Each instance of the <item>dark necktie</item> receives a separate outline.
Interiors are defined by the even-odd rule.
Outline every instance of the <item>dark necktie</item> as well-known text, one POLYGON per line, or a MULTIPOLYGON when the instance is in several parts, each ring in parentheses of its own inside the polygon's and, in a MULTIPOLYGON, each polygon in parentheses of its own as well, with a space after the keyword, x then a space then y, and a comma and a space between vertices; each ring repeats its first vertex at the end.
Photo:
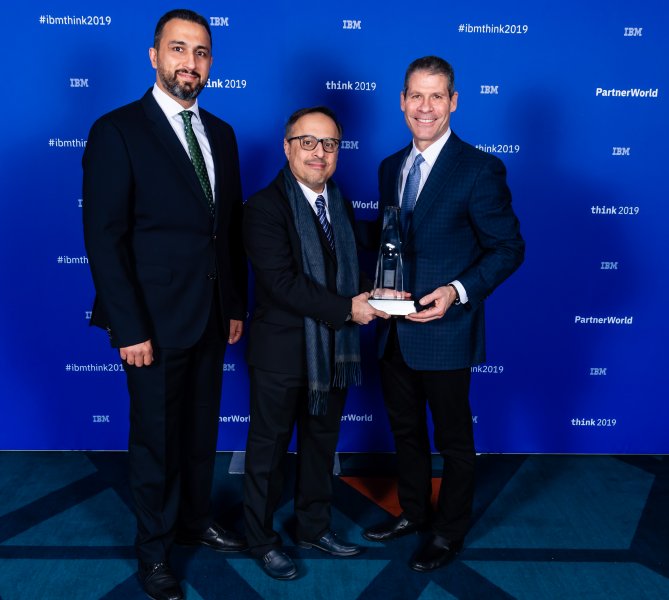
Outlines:
POLYGON ((335 251, 334 237, 332 228, 327 216, 325 208, 325 200, 323 196, 319 195, 316 200, 317 215, 318 219, 328 241, 330 247, 333 252, 335 251))
POLYGON ((186 110, 180 113, 184 123, 185 135, 192 163, 207 199, 210 212, 213 218, 215 211, 212 190, 202 152, 194 132, 191 121, 194 112, 186 110))
POLYGON ((417 154, 407 177, 402 198, 401 211, 401 222, 403 231, 406 237, 414 208, 416 203, 421 176, 420 166, 424 159, 421 154, 417 154))

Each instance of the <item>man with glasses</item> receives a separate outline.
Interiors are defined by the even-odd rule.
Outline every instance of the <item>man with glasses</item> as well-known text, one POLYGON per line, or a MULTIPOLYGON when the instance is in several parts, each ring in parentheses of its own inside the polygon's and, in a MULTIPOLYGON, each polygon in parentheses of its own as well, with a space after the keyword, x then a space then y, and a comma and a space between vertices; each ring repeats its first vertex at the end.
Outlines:
POLYGON ((324 106, 299 110, 288 119, 283 147, 288 162, 269 186, 251 197, 245 205, 243 233, 244 242, 255 276, 255 310, 251 325, 247 356, 250 378, 250 423, 246 451, 244 502, 246 530, 251 553, 260 559, 267 574, 277 579, 294 579, 298 570, 290 557, 281 550, 281 538, 273 527, 273 516, 281 499, 283 482, 282 465, 296 423, 297 427, 298 457, 294 505, 297 524, 296 535, 300 547, 317 549, 334 556, 348 557, 359 554, 361 548, 339 539, 330 528, 333 466, 347 386, 360 383, 359 324, 367 324, 375 318, 389 316, 368 304, 369 293, 359 291, 371 288, 359 274, 352 209, 331 179, 336 167, 342 128, 333 112, 324 106))

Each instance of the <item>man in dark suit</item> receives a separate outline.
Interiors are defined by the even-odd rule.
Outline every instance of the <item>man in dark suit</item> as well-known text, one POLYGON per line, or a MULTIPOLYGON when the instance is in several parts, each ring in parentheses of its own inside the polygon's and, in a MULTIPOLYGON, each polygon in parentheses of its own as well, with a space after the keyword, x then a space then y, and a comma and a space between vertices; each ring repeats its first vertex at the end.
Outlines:
POLYGON ((297 521, 297 537, 300 547, 315 548, 335 556, 354 556, 360 552, 359 547, 339 539, 330 527, 331 477, 347 386, 360 381, 359 325, 388 315, 369 306, 367 293, 359 290, 371 288, 361 280, 357 260, 352 208, 342 197, 331 177, 335 170, 342 130, 333 112, 323 106, 296 111, 287 122, 284 143, 288 163, 271 184, 247 200, 244 211, 244 244, 255 275, 255 309, 251 325, 247 357, 250 376, 250 422, 246 452, 244 497, 246 532, 251 550, 272 578, 293 579, 298 572, 291 558, 281 550, 281 538, 273 528, 273 516, 282 495, 282 465, 296 421, 298 441, 298 470, 294 504, 297 521))
POLYGON ((485 361, 484 322, 484 299, 524 261, 524 244, 512 206, 503 162, 460 140, 450 129, 450 115, 458 108, 452 66, 441 58, 430 56, 415 60, 407 70, 399 104, 414 140, 411 145, 382 161, 379 172, 380 212, 387 206, 399 206, 405 233, 403 247, 405 284, 422 307, 417 313, 379 326, 379 352, 383 394, 394 437, 398 462, 400 517, 364 531, 368 540, 385 541, 429 527, 430 533, 409 564, 415 571, 429 571, 447 564, 460 549, 469 525, 473 501, 475 453, 469 395, 471 366, 485 361), (431 453, 426 421, 426 400, 430 407, 434 425, 434 444, 444 461, 440 492, 434 515, 431 506, 431 453))
POLYGON ((232 127, 199 107, 196 98, 207 82, 211 61, 211 36, 207 20, 190 10, 170 11, 159 20, 149 57, 157 73, 155 85, 139 100, 101 117, 92 127, 83 159, 84 236, 97 296, 91 322, 108 330, 112 345, 119 348, 130 393, 130 425, 129 446, 130 480, 138 522, 136 544, 140 581, 151 598, 181 598, 183 594, 167 563, 171 543, 203 544, 224 552, 246 548, 244 539, 219 527, 211 518, 210 501, 217 438, 223 362, 226 344, 239 341, 246 309, 246 261, 240 237, 242 198, 237 147, 232 127))

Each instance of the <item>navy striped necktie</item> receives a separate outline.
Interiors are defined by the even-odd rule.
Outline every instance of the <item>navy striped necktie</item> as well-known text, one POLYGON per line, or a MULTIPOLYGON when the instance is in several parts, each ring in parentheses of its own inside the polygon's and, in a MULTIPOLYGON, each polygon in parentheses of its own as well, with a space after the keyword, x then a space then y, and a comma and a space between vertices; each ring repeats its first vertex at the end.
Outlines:
POLYGON ((318 219, 328 241, 330 247, 333 252, 335 251, 335 247, 333 231, 330 222, 329 222, 325 208, 325 200, 323 196, 319 195, 316 200, 317 215, 318 219))

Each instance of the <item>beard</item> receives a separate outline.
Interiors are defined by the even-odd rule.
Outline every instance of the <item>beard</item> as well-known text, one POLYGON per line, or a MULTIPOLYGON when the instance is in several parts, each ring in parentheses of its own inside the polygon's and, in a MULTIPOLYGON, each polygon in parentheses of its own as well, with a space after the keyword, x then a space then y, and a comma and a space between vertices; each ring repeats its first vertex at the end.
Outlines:
POLYGON ((184 69, 176 71, 172 74, 164 70, 160 69, 158 71, 160 79, 164 86, 172 95, 182 100, 194 100, 199 94, 205 86, 206 82, 202 84, 200 74, 195 71, 188 71, 184 69), (189 83, 180 82, 177 78, 177 73, 184 72, 197 76, 200 81, 199 85, 193 85, 189 83))

